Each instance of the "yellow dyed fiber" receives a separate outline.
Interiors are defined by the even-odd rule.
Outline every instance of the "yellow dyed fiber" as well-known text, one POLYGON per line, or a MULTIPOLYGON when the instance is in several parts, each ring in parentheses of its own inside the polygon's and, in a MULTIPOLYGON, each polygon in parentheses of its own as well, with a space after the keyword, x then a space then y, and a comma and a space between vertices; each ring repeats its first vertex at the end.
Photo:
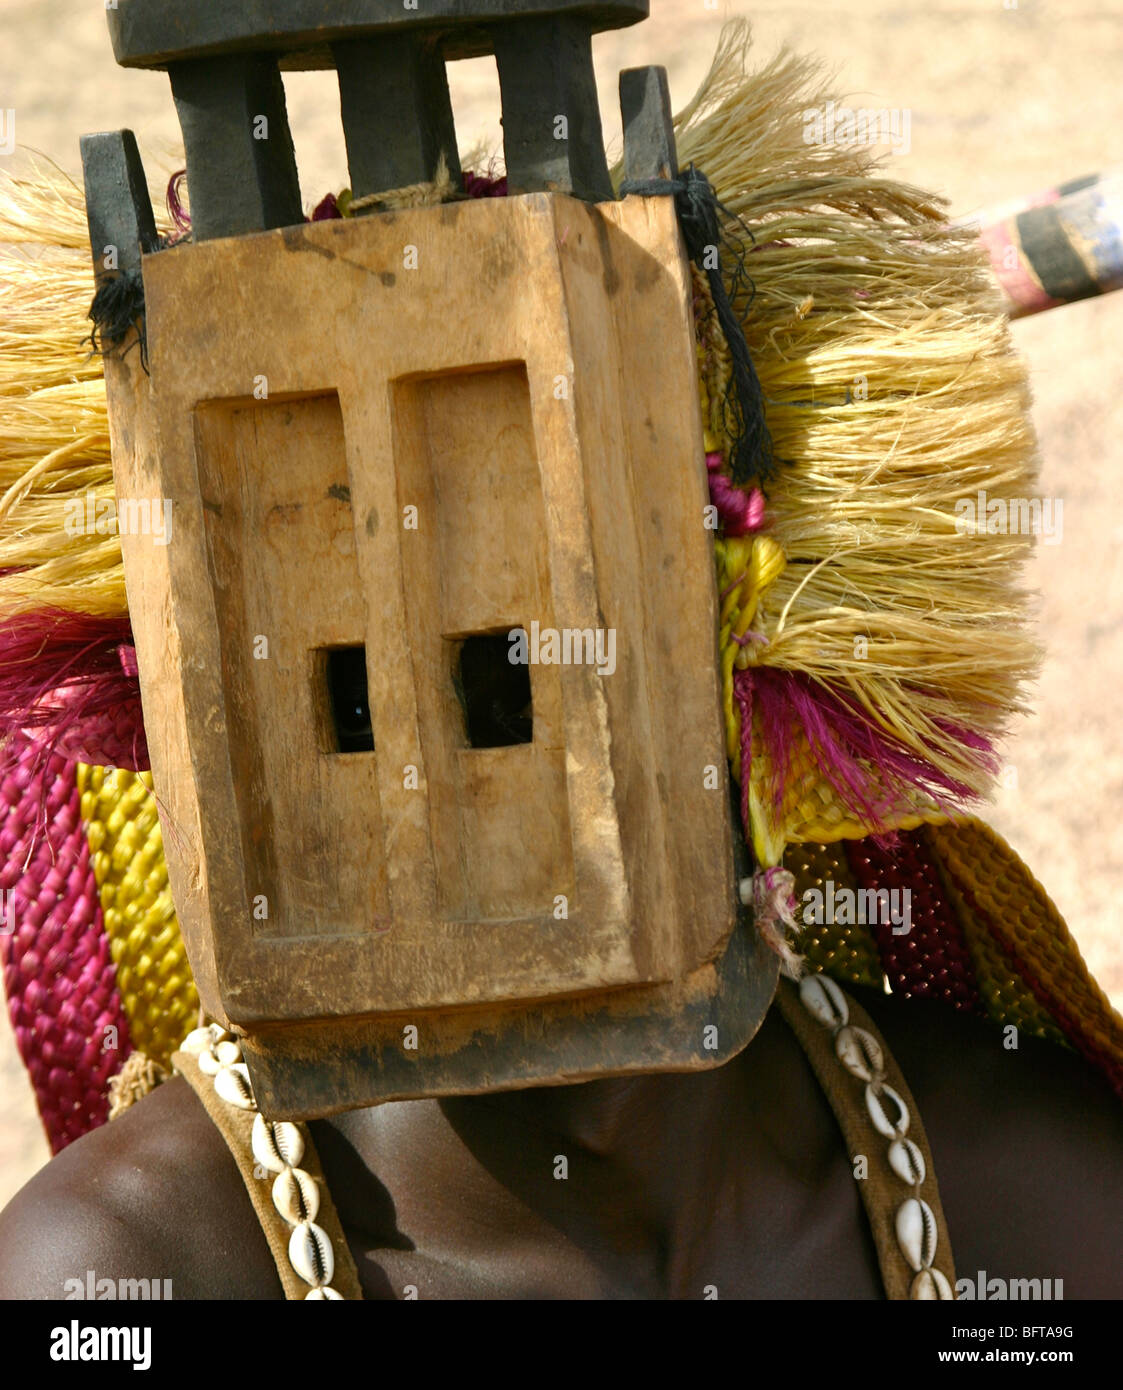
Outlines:
MULTIPOLYGON (((793 736, 793 747, 785 781, 781 806, 776 808, 773 802, 773 757, 762 739, 758 723, 754 720, 750 788, 754 847, 763 868, 781 864, 785 845, 807 842, 829 844, 845 839, 861 839, 871 833, 869 826, 857 820, 841 801, 831 782, 824 776, 809 742, 800 732, 793 736)), ((913 829, 924 823, 943 824, 948 816, 921 789, 907 788, 886 804, 881 823, 896 830, 913 829)), ((880 788, 885 797, 892 795, 889 788, 880 788)))
POLYGON ((771 537, 761 534, 719 539, 716 543, 719 591, 721 598, 719 625, 719 644, 722 666, 722 694, 727 736, 727 754, 731 761, 734 778, 740 779, 740 717, 733 695, 733 669, 746 667, 750 646, 738 641, 751 629, 764 593, 783 573, 786 562, 782 550, 771 537))
POLYGON ((140 774, 79 764, 77 771, 82 820, 85 827, 107 936, 133 1045, 159 1066, 169 1066, 171 1055, 197 1021, 198 999, 172 901, 150 772, 140 774))

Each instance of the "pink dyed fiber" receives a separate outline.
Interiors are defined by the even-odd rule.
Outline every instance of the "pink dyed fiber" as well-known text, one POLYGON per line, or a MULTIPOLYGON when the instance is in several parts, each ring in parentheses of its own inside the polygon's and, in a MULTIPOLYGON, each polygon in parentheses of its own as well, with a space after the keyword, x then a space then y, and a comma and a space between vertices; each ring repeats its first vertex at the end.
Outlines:
POLYGON ((744 535, 759 529, 763 523, 765 504, 764 494, 755 486, 749 492, 735 485, 720 472, 724 461, 720 452, 711 452, 706 455, 711 503, 716 507, 725 535, 735 537, 744 535))
MULTIPOLYGON (((146 771, 149 763, 140 704, 140 691, 128 619, 95 617, 58 610, 43 610, 9 619, 0 626, 0 743, 23 731, 33 734, 43 756, 54 752, 92 763, 146 771)), ((10 751, 0 753, 0 768, 10 762, 10 751)))
MULTIPOLYGON (((969 786, 950 777, 879 729, 847 696, 796 673, 758 666, 734 673, 734 692, 742 712, 742 754, 745 767, 748 763, 745 711, 759 713, 761 734, 770 756, 774 772, 771 793, 774 809, 781 810, 792 769, 796 729, 803 731, 811 747, 817 767, 850 813, 873 832, 886 830, 888 817, 904 792, 919 789, 930 795, 941 809, 951 814, 978 797, 969 786)), ((940 728, 973 753, 979 766, 993 773, 998 764, 988 739, 948 721, 940 721, 940 728)))
POLYGON ((102 917, 86 834, 81 819, 75 764, 45 750, 37 741, 16 737, 17 746, 0 780, 0 884, 7 911, 0 947, 9 1011, 20 1054, 29 1072, 53 1153, 107 1119, 107 1083, 133 1049, 102 917))

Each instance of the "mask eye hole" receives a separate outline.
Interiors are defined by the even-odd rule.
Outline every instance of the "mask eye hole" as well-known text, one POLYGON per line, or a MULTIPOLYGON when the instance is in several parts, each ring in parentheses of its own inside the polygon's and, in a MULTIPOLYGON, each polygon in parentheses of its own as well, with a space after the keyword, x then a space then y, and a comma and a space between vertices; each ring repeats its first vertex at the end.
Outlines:
POLYGON ((533 717, 529 665, 509 662, 511 642, 506 632, 468 636, 459 644, 454 667, 454 686, 464 714, 468 746, 475 748, 499 747, 530 743, 533 739, 533 717))
POLYGON ((368 695, 365 647, 361 646, 331 649, 326 652, 326 681, 333 728, 337 751, 341 753, 370 752, 375 749, 368 695))

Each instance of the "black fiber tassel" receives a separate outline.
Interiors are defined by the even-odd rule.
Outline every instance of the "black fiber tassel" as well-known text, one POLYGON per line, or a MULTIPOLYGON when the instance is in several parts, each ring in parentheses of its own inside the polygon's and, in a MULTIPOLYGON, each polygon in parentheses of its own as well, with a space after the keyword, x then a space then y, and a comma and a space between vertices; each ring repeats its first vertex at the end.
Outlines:
POLYGON ((95 353, 104 356, 119 348, 135 324, 141 351, 141 363, 147 372, 147 349, 143 323, 145 302, 142 272, 138 269, 132 269, 103 277, 98 284, 88 315, 94 327, 86 340, 95 353))
POLYGON ((746 268, 746 250, 722 227, 722 216, 739 223, 750 240, 754 240, 749 227, 720 203, 707 177, 692 164, 675 179, 658 178, 626 181, 620 185, 620 194, 672 195, 689 257, 707 276, 718 319, 730 353, 732 367, 730 384, 723 402, 727 431, 731 441, 729 464, 733 483, 743 486, 754 478, 767 482, 774 470, 771 439, 765 422, 762 391, 739 319, 734 311, 722 266, 730 267, 728 279, 734 295, 745 293, 750 304, 755 290, 746 268))

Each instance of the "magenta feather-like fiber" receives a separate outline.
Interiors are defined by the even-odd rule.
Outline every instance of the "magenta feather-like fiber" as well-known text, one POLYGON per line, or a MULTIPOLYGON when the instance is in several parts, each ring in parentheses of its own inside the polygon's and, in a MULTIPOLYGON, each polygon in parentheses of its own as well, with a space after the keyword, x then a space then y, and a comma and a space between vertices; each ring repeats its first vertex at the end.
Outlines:
POLYGON ((0 625, 0 766, 11 762, 21 734, 33 736, 45 759, 54 753, 92 763, 143 771, 149 764, 131 630, 128 618, 108 618, 57 610, 42 610, 10 618, 0 625))
MULTIPOLYGON (((949 815, 977 799, 977 793, 885 733, 847 696, 796 673, 757 666, 734 673, 734 692, 743 713, 755 711, 772 769, 771 799, 777 812, 782 808, 797 749, 797 734, 802 733, 810 747, 818 769, 849 813, 874 833, 887 830, 904 794, 920 789, 949 815)), ((995 773, 998 762, 988 739, 949 720, 937 722, 942 732, 976 755, 979 767, 995 773)), ((747 766, 748 727, 742 723, 743 764, 747 766)))

